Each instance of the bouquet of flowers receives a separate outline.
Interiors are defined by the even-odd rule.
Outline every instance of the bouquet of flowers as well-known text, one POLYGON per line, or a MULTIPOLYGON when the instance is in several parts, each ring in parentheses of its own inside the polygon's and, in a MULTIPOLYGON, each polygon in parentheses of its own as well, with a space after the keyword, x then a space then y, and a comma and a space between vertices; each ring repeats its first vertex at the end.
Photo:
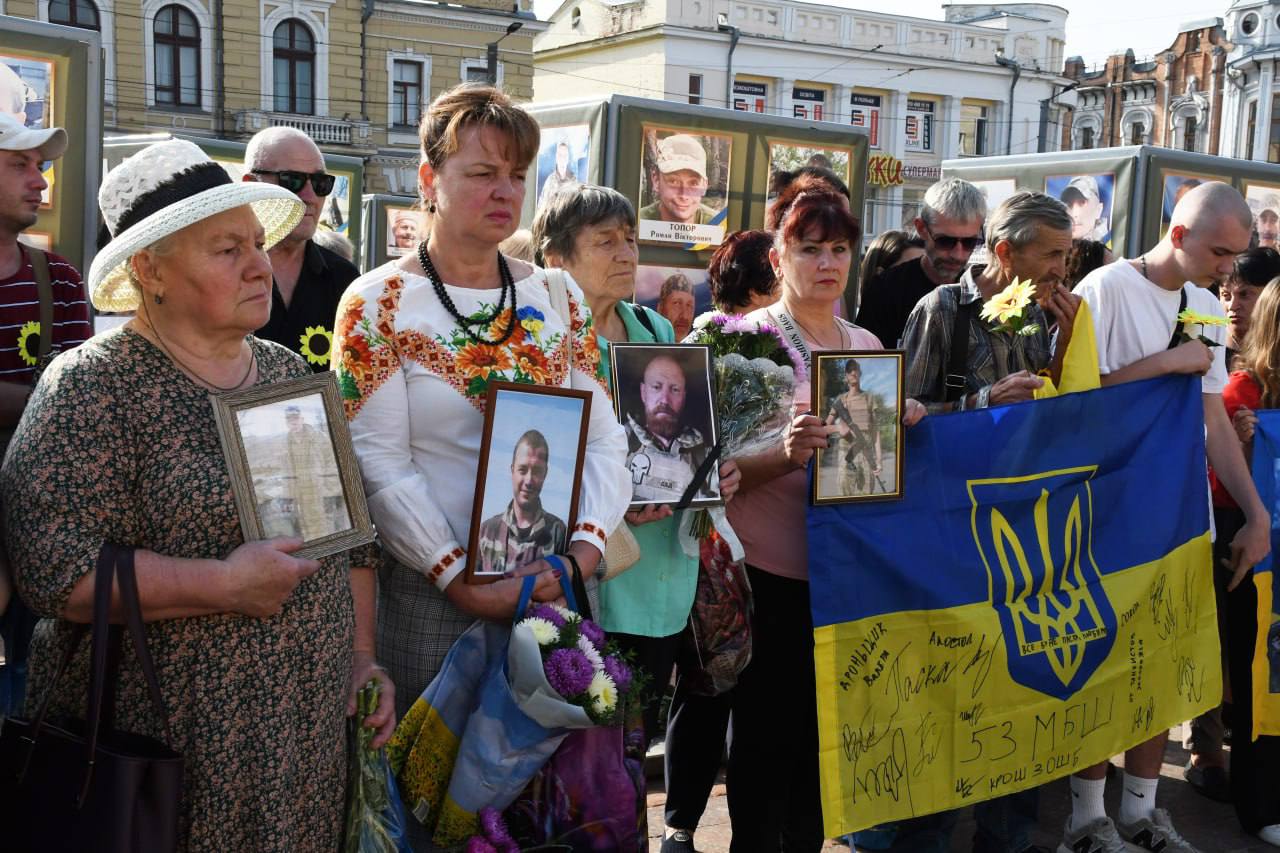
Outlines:
MULTIPOLYGON (((710 312, 699 317, 687 342, 711 346, 716 377, 715 407, 719 415, 722 458, 748 456, 769 449, 784 436, 791 420, 791 405, 797 385, 805 380, 806 370, 804 360, 774 325, 718 312, 710 312)), ((703 509, 693 520, 692 533, 699 540, 708 536, 712 528, 711 516, 703 509)))
POLYGON ((999 324, 991 331, 998 332, 1007 332, 1014 335, 1029 336, 1036 334, 1040 328, 1038 323, 1029 322, 1024 315, 1026 308, 1032 304, 1035 299, 1035 284, 1029 280, 1025 281, 1015 278, 1013 282, 984 303, 980 313, 982 319, 999 324))
POLYGON ((638 699, 641 687, 640 680, 615 644, 607 640, 605 632, 594 622, 567 608, 549 604, 540 604, 530 609, 528 615, 513 626, 514 633, 529 632, 536 642, 542 658, 542 671, 548 685, 564 701, 582 708, 592 723, 599 726, 610 726, 619 723, 628 704, 638 699))
POLYGON ((1198 312, 1192 309, 1185 309, 1177 315, 1176 320, 1179 330, 1179 340, 1184 343, 1197 340, 1209 347, 1215 347, 1221 345, 1204 335, 1203 330, 1208 326, 1225 326, 1229 323, 1226 318, 1198 312), (1193 335, 1188 329, 1192 326, 1201 326, 1201 332, 1193 335))
POLYGON ((370 680, 357 694, 357 712, 355 716, 355 735, 350 761, 346 822, 342 853, 399 853, 410 850, 405 834, 405 821, 395 780, 384 748, 373 749, 371 743, 376 731, 363 725, 365 718, 376 711, 379 703, 380 686, 376 680, 370 680))

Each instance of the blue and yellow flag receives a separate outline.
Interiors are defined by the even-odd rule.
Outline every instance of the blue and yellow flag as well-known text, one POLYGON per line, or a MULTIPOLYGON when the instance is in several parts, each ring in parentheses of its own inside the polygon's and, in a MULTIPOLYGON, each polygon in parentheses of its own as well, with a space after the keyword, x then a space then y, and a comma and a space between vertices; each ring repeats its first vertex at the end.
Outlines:
POLYGON ((1195 378, 1170 377, 998 408, 927 419, 908 433, 902 501, 811 507, 808 522, 825 830, 829 837, 898 819, 944 810, 1028 788, 1099 762, 1219 703, 1221 675, 1212 579, 1201 393, 1195 378))
POLYGON ((1258 422, 1255 430, 1252 469, 1259 496, 1271 515, 1271 553, 1254 568, 1254 581, 1257 589, 1258 625, 1253 667, 1253 736, 1280 735, 1280 614, 1274 592, 1274 561, 1280 542, 1280 455, 1280 411, 1257 411, 1258 422))

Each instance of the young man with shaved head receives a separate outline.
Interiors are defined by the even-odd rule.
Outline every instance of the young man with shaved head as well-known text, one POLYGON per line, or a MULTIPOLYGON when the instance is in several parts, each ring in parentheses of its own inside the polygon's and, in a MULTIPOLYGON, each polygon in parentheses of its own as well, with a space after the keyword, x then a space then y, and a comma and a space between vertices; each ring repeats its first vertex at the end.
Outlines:
MULTIPOLYGON (((1269 516, 1256 491, 1221 398, 1227 379, 1224 346, 1208 347, 1199 341, 1178 342, 1175 317, 1184 308, 1223 317, 1221 305, 1207 288, 1229 277, 1235 257, 1250 247, 1252 211, 1239 193, 1225 183, 1209 182, 1191 189, 1176 205, 1167 235, 1150 251, 1133 260, 1121 260, 1092 272, 1075 291, 1090 305, 1096 329, 1100 371, 1105 385, 1179 373, 1201 375, 1208 458, 1217 476, 1245 513, 1246 522, 1230 543, 1232 588, 1269 552, 1269 516)), ((1073 808, 1058 853, 1123 853, 1136 850, 1169 853, 1197 853, 1176 831, 1167 812, 1153 806, 1168 731, 1126 751, 1121 809, 1115 824, 1106 816, 1103 804, 1106 762, 1080 772, 1071 778, 1073 808)), ((1225 328, 1209 326, 1203 334, 1222 345, 1225 328)))
POLYGON ((270 127, 253 136, 245 151, 245 182, 254 180, 277 184, 296 194, 304 205, 304 215, 292 233, 269 250, 274 282, 271 313, 268 323, 256 333, 258 337, 279 343, 302 355, 316 373, 329 370, 333 326, 338 302, 346 288, 359 274, 356 266, 336 253, 317 245, 314 239, 325 199, 333 190, 335 177, 326 173, 324 156, 310 137, 293 127, 270 127))

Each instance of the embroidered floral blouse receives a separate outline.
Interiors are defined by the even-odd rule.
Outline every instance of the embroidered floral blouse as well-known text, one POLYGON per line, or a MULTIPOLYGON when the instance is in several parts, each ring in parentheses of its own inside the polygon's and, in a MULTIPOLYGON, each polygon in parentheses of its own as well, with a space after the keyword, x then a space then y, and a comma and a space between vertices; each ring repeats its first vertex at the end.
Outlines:
MULTIPOLYGON (((473 343, 441 304, 428 280, 388 264, 355 280, 338 306, 334 363, 368 497, 370 513, 385 547, 399 560, 434 581, 462 560, 469 535, 488 383, 510 381, 593 391, 578 514, 569 539, 589 541, 603 552, 607 534, 619 524, 629 500, 625 432, 615 418, 606 387, 596 378, 600 354, 590 314, 579 288, 566 274, 572 330, 554 310, 542 269, 515 283, 518 326, 507 342, 498 346, 473 343), (573 335, 572 357, 566 334, 573 335)), ((446 286, 450 297, 461 314, 492 313, 501 291, 446 286)), ((504 312, 484 337, 495 338, 505 329, 509 313, 504 312)))

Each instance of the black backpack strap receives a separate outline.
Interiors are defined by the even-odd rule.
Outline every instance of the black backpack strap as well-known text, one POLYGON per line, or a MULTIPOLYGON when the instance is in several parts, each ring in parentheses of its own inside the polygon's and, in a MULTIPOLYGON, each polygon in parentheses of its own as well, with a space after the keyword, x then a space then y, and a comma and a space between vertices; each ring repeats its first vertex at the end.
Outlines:
POLYGON ((958 401, 964 394, 967 376, 967 358, 969 349, 971 321, 982 304, 978 300, 968 303, 960 303, 957 293, 957 308, 953 323, 948 359, 945 373, 940 377, 936 397, 939 401, 950 403, 958 401))
POLYGON ((49 355, 52 348, 53 334, 53 291, 47 255, 41 250, 28 246, 23 246, 31 260, 33 275, 37 288, 39 303, 39 320, 40 328, 38 357, 43 358, 49 355))
POLYGON ((1174 320, 1174 328, 1167 349, 1174 349, 1182 343, 1180 338, 1181 334, 1181 326, 1176 317, 1181 314, 1187 309, 1188 299, 1186 287, 1184 286, 1180 291, 1180 300, 1178 310, 1174 320))

